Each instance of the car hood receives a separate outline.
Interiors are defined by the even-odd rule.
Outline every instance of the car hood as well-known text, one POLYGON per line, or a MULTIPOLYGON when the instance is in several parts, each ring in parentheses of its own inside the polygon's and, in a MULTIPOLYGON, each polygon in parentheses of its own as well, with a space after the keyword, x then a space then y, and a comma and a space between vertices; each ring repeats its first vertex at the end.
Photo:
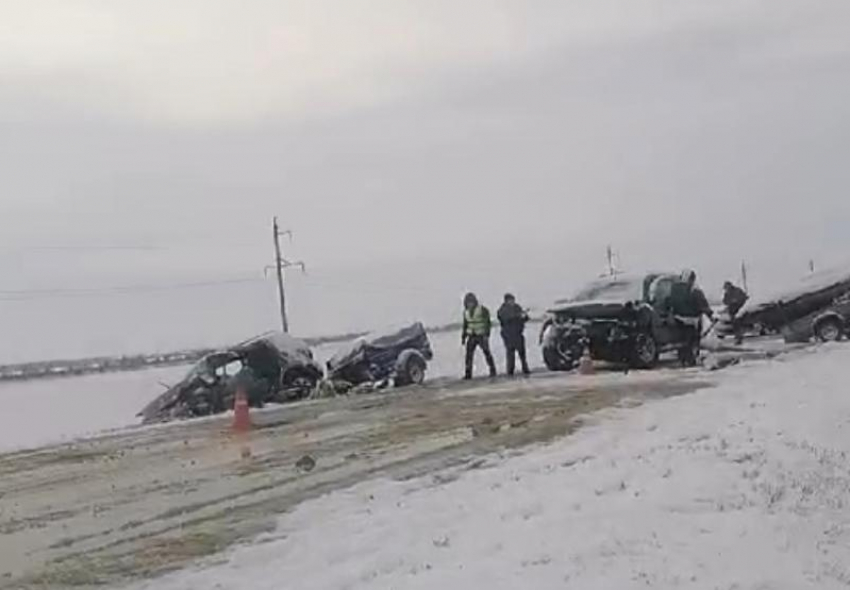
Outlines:
POLYGON ((565 302, 557 304, 550 309, 549 313, 559 316, 570 316, 579 319, 597 319, 615 318, 619 316, 628 302, 613 300, 590 300, 592 301, 569 302, 565 302))

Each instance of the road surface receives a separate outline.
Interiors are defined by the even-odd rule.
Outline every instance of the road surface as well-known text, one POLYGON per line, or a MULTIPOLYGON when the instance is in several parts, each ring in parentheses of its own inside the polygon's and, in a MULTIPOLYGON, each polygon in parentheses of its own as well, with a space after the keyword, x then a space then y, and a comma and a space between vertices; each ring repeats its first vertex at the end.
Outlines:
POLYGON ((253 413, 256 428, 248 435, 232 435, 227 417, 130 430, 85 441, 0 456, 0 588, 81 588, 98 585, 115 586, 182 567, 194 559, 208 556, 274 527, 276 517, 304 500, 373 477, 406 478, 430 474, 444 478, 448 467, 474 469, 486 454, 546 442, 580 428, 584 416, 604 408, 688 393, 713 384, 712 373, 699 370, 661 370, 652 372, 602 373, 591 376, 540 374, 529 379, 459 382, 438 381, 423 387, 355 397, 312 401, 253 413))

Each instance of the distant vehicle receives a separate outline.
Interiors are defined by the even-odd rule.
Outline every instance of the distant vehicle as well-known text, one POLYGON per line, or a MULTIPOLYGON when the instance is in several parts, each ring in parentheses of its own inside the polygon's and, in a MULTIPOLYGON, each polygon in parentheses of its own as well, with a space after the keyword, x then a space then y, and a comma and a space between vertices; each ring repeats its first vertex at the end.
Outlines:
POLYGON ((806 341, 814 337, 822 341, 832 341, 839 340, 848 335, 850 324, 850 267, 846 267, 812 273, 803 278, 797 284, 771 294, 750 300, 740 311, 735 319, 736 327, 741 330, 757 328, 764 332, 778 332, 783 334, 788 341, 806 341))
POLYGON ((598 280, 585 287, 572 299, 559 301, 549 312, 543 325, 540 339, 545 364, 550 370, 567 371, 575 368, 586 347, 594 359, 626 364, 638 368, 653 368, 657 364, 660 354, 669 351, 677 351, 682 359, 695 352, 686 327, 674 317, 670 304, 670 298, 674 285, 683 283, 679 273, 649 273, 644 275, 630 276, 623 275, 598 280))
POLYGON ((392 380, 396 386, 419 384, 424 382, 428 362, 434 358, 429 338, 423 324, 416 323, 402 329, 383 334, 373 335, 357 339, 347 347, 339 351, 327 364, 328 379, 347 382, 353 385, 382 382, 392 380))
POLYGON ((181 382, 171 387, 142 410, 139 414, 145 424, 216 414, 232 409, 237 385, 241 383, 245 387, 251 406, 260 407, 267 403, 282 403, 304 398, 310 394, 324 374, 306 343, 283 333, 273 333, 253 339, 229 349, 206 355, 195 365, 181 382))

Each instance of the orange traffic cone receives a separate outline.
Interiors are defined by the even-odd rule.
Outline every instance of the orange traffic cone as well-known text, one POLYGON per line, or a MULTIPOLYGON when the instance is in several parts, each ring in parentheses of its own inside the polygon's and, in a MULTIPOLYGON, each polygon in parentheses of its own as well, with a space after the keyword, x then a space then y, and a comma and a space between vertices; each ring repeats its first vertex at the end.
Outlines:
POLYGON ((594 368, 593 361, 588 348, 585 348, 584 352, 582 356, 579 361, 578 372, 582 375, 590 375, 594 373, 594 368))
POLYGON ((232 427, 233 432, 243 433, 251 430, 252 426, 250 415, 248 399, 247 395, 243 389, 239 388, 236 393, 234 405, 234 417, 232 427))

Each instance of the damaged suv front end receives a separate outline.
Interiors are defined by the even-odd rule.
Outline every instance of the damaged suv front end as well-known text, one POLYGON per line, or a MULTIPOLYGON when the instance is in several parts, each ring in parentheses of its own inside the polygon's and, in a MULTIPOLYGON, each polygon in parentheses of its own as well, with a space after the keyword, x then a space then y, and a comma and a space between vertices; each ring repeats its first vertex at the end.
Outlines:
POLYGON ((545 364, 550 370, 567 371, 574 368, 586 350, 592 358, 639 368, 650 368, 656 365, 660 352, 683 349, 690 345, 680 321, 675 319, 668 310, 669 292, 673 284, 681 281, 678 275, 667 273, 649 273, 644 275, 608 277, 591 283, 571 299, 558 301, 549 312, 543 327, 540 340, 545 364))
MULTIPOLYGON (((633 302, 629 301, 624 303, 585 306, 567 305, 551 309, 541 331, 541 344, 545 364, 550 370, 568 371, 574 368, 586 350, 592 358, 618 362, 630 362, 633 355, 639 315, 633 302)), ((650 363, 654 354, 651 350, 647 359, 650 363)))

